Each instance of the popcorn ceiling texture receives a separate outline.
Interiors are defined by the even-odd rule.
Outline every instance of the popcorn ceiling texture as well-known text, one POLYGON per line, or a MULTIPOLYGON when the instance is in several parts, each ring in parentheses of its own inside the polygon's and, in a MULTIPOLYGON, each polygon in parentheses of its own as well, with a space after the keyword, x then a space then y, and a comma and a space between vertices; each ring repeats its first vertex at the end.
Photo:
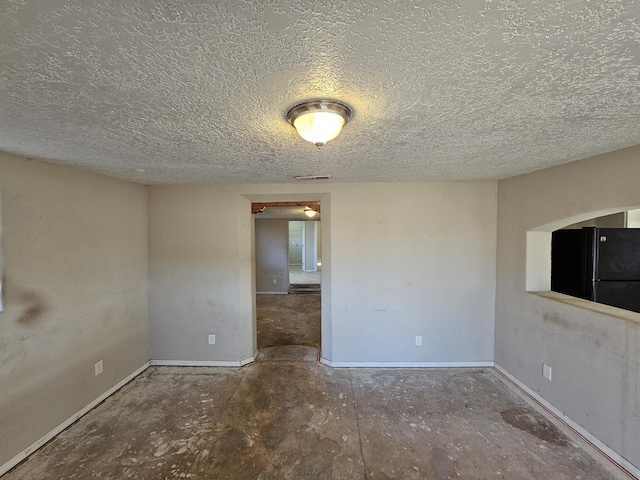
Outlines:
POLYGON ((140 183, 293 183, 295 175, 330 174, 336 182, 500 179, 640 143, 640 2, 627 0, 362 1, 225 0, 101 1, 76 0, 4 0, 0 5, 0 150, 81 168, 140 183), (285 118, 288 109, 302 100, 333 97, 351 105, 355 115, 337 139, 319 150, 300 139, 285 118))

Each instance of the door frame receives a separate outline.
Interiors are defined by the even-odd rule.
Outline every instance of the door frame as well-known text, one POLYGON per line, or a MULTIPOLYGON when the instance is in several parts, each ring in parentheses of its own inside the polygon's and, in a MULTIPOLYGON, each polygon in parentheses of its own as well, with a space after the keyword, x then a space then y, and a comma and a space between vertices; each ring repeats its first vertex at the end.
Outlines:
POLYGON ((247 238, 251 240, 247 246, 247 258, 250 262, 251 274, 250 281, 247 285, 248 292, 251 292, 252 303, 252 340, 255 352, 257 352, 256 301, 255 236, 255 221, 256 215, 262 208, 270 205, 277 206, 309 206, 319 212, 322 204, 322 220, 323 226, 321 230, 322 252, 321 301, 321 363, 328 365, 332 364, 333 339, 332 335, 331 274, 331 193, 291 193, 289 194, 247 194, 242 196, 249 202, 251 208, 247 208, 248 223, 247 238))

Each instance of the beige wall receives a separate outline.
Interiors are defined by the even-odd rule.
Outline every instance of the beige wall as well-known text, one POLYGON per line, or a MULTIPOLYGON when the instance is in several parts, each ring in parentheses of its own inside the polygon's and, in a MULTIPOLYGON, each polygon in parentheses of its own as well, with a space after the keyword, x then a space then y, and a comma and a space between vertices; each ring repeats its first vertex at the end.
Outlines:
POLYGON ((324 359, 335 362, 480 362, 493 361, 497 182, 426 183, 324 184, 320 193, 316 185, 166 186, 150 187, 151 353, 153 360, 240 361, 253 355, 255 347, 255 327, 252 312, 252 274, 251 201, 320 200, 322 204, 323 239, 322 320, 324 359), (217 344, 212 346, 206 343, 207 333, 217 334, 217 344), (423 335, 424 346, 415 347, 415 335, 423 335))
MULTIPOLYGON (((422 183, 353 184, 336 186, 331 193, 331 241, 333 362, 481 362, 493 360, 497 192, 495 182, 432 182, 422 183), (423 347, 415 346, 415 335, 423 336, 423 347)), ((327 220, 323 208, 323 226, 327 220)), ((323 277, 326 272, 323 258, 323 277)))
MULTIPOLYGON (((583 220, 640 206, 640 146, 498 182, 499 184, 498 243, 495 358, 497 363, 610 447, 636 465, 640 466, 640 323, 628 319, 640 314, 628 314, 627 319, 601 313, 526 292, 526 273, 527 230, 550 231, 583 220), (553 368, 553 381, 549 382, 542 375, 542 362, 553 368)), ((529 268, 549 272, 548 251, 542 265, 529 261, 529 268)), ((551 235, 542 234, 547 240, 547 250, 551 235)))
POLYGON ((289 284, 288 247, 288 235, 289 221, 285 219, 255 219, 255 256, 256 278, 256 289, 258 293, 287 293, 289 284))
POLYGON ((147 228, 147 193, 145 187, 45 163, 0 154, 0 176, 5 292, 5 310, 0 315, 0 466, 148 361, 147 228), (105 372, 94 377, 94 363, 103 359, 105 372))
POLYGON ((255 330, 252 313, 255 286, 252 282, 253 248, 251 202, 241 195, 237 186, 150 186, 149 205, 151 355, 154 360, 239 362, 252 357, 255 351, 255 330), (208 345, 207 334, 216 334, 216 345, 208 345))

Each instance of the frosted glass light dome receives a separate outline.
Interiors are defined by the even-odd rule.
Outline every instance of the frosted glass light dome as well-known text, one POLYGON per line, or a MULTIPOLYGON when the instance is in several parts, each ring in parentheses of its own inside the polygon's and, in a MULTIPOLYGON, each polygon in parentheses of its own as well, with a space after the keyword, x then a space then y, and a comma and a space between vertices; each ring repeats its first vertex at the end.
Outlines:
POLYGON ((317 102, 309 102, 298 105, 294 107, 288 112, 287 119, 296 129, 301 137, 319 147, 338 136, 342 128, 348 121, 351 115, 351 111, 347 106, 337 102, 329 101, 319 101, 317 102))

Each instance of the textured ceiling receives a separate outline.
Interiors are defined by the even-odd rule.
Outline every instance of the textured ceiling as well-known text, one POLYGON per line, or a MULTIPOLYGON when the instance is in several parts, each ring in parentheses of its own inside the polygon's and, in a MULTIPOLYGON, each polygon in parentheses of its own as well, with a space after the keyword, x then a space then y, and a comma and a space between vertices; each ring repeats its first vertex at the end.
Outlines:
POLYGON ((83 0, 3 0, 0 4, 0 150, 82 168, 142 183, 287 183, 296 175, 331 174, 331 182, 494 179, 504 178, 640 143, 640 2, 627 0, 439 0, 378 2, 358 0, 219 0, 105 1, 83 0), (352 106, 355 115, 338 138, 319 150, 300 139, 284 118, 288 109, 299 101, 334 97, 352 106))

